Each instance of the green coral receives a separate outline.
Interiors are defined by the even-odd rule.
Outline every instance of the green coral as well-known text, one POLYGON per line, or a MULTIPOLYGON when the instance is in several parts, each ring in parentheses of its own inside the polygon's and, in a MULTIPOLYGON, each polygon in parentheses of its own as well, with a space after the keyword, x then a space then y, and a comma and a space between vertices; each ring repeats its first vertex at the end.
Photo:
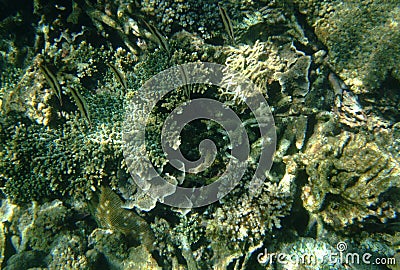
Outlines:
POLYGON ((41 201, 56 197, 61 198, 67 195, 75 197, 91 198, 92 194, 104 180, 109 183, 116 180, 117 175, 121 169, 122 154, 120 134, 116 132, 117 126, 104 126, 90 132, 85 124, 75 115, 74 119, 66 122, 62 129, 50 129, 34 123, 21 123, 14 127, 5 127, 7 131, 2 143, 3 147, 0 164, 2 181, 6 192, 15 202, 29 202, 33 200, 41 201))
POLYGON ((114 52, 101 48, 95 48, 85 42, 70 45, 66 48, 62 46, 67 44, 60 39, 59 44, 55 43, 48 47, 46 56, 47 62, 52 62, 51 69, 63 90, 62 96, 63 104, 61 105, 55 95, 54 90, 50 89, 38 67, 38 60, 43 61, 44 56, 40 55, 34 58, 32 63, 23 73, 18 70, 8 74, 0 91, 2 95, 1 128, 0 138, 3 150, 0 155, 1 183, 7 194, 17 202, 41 201, 45 199, 60 198, 64 196, 89 199, 102 182, 116 184, 118 175, 123 178, 126 173, 122 168, 121 127, 123 116, 123 92, 122 87, 104 62, 111 61, 119 62, 122 66, 131 64, 132 60, 129 53, 121 49, 114 52), (90 127, 79 110, 71 95, 71 89, 80 92, 83 100, 87 106, 92 123, 90 127))

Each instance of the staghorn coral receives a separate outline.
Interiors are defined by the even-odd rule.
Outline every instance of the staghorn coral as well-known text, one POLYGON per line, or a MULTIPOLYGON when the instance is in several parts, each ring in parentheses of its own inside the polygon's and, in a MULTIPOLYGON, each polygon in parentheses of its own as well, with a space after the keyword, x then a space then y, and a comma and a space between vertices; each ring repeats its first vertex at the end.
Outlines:
MULTIPOLYGON (((33 121, 44 125, 53 127, 63 122, 79 109, 71 92, 74 90, 82 95, 82 99, 88 103, 89 115, 101 108, 92 107, 91 98, 95 92, 93 88, 96 87, 97 82, 102 81, 97 85, 104 93, 106 88, 108 93, 115 98, 122 96, 122 88, 113 78, 113 73, 106 63, 116 63, 120 66, 130 65, 135 62, 131 53, 127 52, 121 48, 113 52, 103 47, 96 48, 84 41, 66 38, 66 34, 60 36, 59 40, 51 44, 43 54, 39 54, 32 58, 32 63, 23 70, 12 70, 4 79, 4 85, 0 88, 1 98, 1 111, 6 115, 16 111, 22 113, 33 121), (50 86, 40 68, 42 65, 46 65, 48 70, 55 78, 59 84, 61 89, 60 97, 56 98, 57 93, 50 86), (59 98, 65 102, 60 104, 59 98)), ((83 35, 84 31, 75 35, 83 35)))
MULTIPOLYGON (((24 202, 47 199, 68 195, 90 199, 93 193, 103 180, 115 185, 119 178, 127 177, 122 165, 122 156, 120 127, 122 122, 124 92, 119 82, 114 79, 114 74, 103 61, 114 61, 119 67, 133 63, 132 55, 121 48, 112 52, 104 48, 96 48, 85 42, 72 41, 62 36, 59 40, 48 46, 46 52, 47 61, 52 60, 51 68, 63 89, 62 93, 63 105, 60 104, 53 91, 47 84, 37 62, 43 61, 44 55, 37 55, 24 72, 17 69, 7 75, 0 91, 2 98, 1 122, 2 128, 1 136, 2 149, 0 161, 2 185, 6 187, 6 191, 15 201, 24 202), (92 121, 89 127, 71 97, 70 88, 80 92, 87 105, 92 121), (52 167, 56 160, 59 166, 52 167)), ((128 85, 133 80, 129 76, 128 85)))
POLYGON ((89 132, 84 124, 75 117, 67 122, 62 130, 47 129, 40 125, 32 123, 21 123, 15 127, 7 127, 7 136, 2 138, 4 150, 2 151, 0 164, 2 181, 6 192, 15 202, 28 202, 32 200, 42 201, 46 199, 65 196, 65 195, 89 199, 103 180, 110 181, 116 181, 117 175, 121 169, 122 151, 118 142, 120 134, 116 132, 117 126, 104 126, 93 132, 89 132), (51 166, 56 162, 60 166, 51 166))
POLYGON ((238 198, 223 200, 223 205, 214 212, 212 216, 214 220, 206 229, 209 236, 220 237, 225 237, 225 240, 232 242, 240 242, 246 239, 251 242, 256 243, 262 239, 263 234, 275 228, 281 228, 280 219, 286 215, 290 209, 291 205, 290 201, 289 194, 283 194, 279 189, 277 184, 265 183, 262 191, 260 195, 254 197, 248 194, 244 194, 238 198), (219 224, 217 228, 213 227, 215 224, 219 224), (251 210, 258 208, 257 211, 251 210))

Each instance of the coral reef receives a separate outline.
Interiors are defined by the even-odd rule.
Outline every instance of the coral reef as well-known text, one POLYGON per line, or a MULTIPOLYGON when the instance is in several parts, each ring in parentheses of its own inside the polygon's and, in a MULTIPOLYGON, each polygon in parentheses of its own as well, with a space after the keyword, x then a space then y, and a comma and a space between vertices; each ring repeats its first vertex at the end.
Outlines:
POLYGON ((87 131, 86 125, 76 115, 72 120, 68 120, 61 130, 50 129, 31 122, 17 124, 16 126, 3 126, 6 133, 2 136, 3 150, 1 156, 1 177, 5 187, 5 191, 15 202, 28 202, 32 200, 42 201, 49 198, 60 198, 67 195, 85 198, 90 198, 93 192, 98 188, 102 181, 116 181, 117 174, 120 174, 122 158, 122 151, 120 145, 120 134, 116 132, 117 125, 99 127, 98 131, 87 131), (52 164, 58 164, 58 166, 51 167, 52 164))
MULTIPOLYGON (((0 266, 5 269, 307 269, 304 264, 294 263, 286 265, 257 260, 262 249, 298 255, 305 253, 325 253, 337 250, 336 243, 343 242, 349 245, 349 251, 371 253, 373 258, 392 257, 399 259, 400 163, 399 100, 399 9, 396 1, 254 1, 248 0, 215 2, 187 0, 99 1, 81 0, 62 3, 51 1, 31 1, 22 7, 10 2, 0 5, 0 266), (213 139, 218 151, 210 168, 197 167, 186 174, 172 167, 165 155, 161 140, 163 125, 171 112, 189 100, 200 98, 213 99, 232 109, 240 120, 249 140, 250 153, 247 168, 235 171, 233 175, 243 175, 240 182, 229 194, 210 205, 192 209, 168 207, 140 189, 128 171, 133 169, 144 182, 154 175, 146 175, 145 164, 136 161, 145 153, 161 175, 176 185, 193 188, 210 184, 220 177, 233 154, 228 132, 216 122, 200 119, 188 123, 179 135, 167 137, 167 144, 180 149, 186 158, 196 161, 203 154, 199 146, 204 139, 213 139), (223 64, 256 84, 256 92, 235 86, 235 76, 224 76, 220 88, 207 83, 182 86, 162 97, 148 116, 126 123, 126 115, 134 99, 153 100, 161 88, 144 93, 141 88, 147 80, 165 69, 190 62, 207 62, 223 64), (275 121, 276 135, 261 136, 255 116, 243 102, 260 93, 268 102, 275 121), (263 183, 255 191, 252 181, 263 147, 276 136, 276 149, 271 169, 259 177, 263 183), (128 131, 145 128, 146 144, 125 144, 123 136, 127 126, 128 131), (123 157, 126 149, 135 150, 136 155, 123 157)), ((313 269, 342 269, 350 265, 318 262, 313 269)), ((176 81, 184 82, 190 70, 163 81, 164 86, 176 81)), ((397 269, 395 265, 386 264, 386 268, 397 269)))
POLYGON ((89 245, 94 248, 87 250, 86 256, 95 261, 99 261, 99 257, 104 256, 108 266, 112 269, 161 269, 150 253, 144 245, 136 247, 129 247, 126 243, 127 241, 121 233, 103 229, 97 228, 89 235, 89 245))
POLYGON ((351 1, 344 3, 341 1, 304 1, 300 0, 294 2, 299 5, 300 10, 306 17, 308 22, 315 29, 315 33, 318 38, 328 49, 328 61, 335 69, 348 85, 352 86, 352 90, 359 93, 378 90, 380 85, 386 78, 391 76, 397 80, 400 80, 398 67, 399 55, 400 50, 399 45, 400 32, 398 26, 400 20, 399 15, 399 8, 396 1, 365 1, 361 3, 351 1))
POLYGON ((18 241, 13 243, 17 251, 29 250, 31 248, 35 250, 46 251, 50 248, 51 241, 59 235, 60 229, 64 226, 67 219, 70 214, 68 209, 63 205, 61 201, 56 200, 39 206, 34 203, 30 209, 22 214, 12 227, 16 226, 18 230, 14 234, 22 236, 18 241))
POLYGON ((231 196, 222 200, 222 204, 206 221, 206 236, 211 243, 210 245, 214 252, 211 261, 215 267, 222 269, 226 268, 232 263, 239 265, 242 263, 242 267, 246 266, 246 262, 240 262, 240 257, 250 257, 254 250, 262 246, 263 242, 267 234, 275 229, 281 229, 281 219, 287 215, 291 208, 291 204, 290 193, 282 192, 279 188, 277 184, 266 183, 260 195, 256 196, 252 196, 249 194, 241 194, 238 198, 231 196))
POLYGON ((7 227, 6 237, 7 262, 2 264, 3 269, 27 269, 35 267, 45 267, 48 263, 47 255, 51 254, 52 258, 49 265, 50 269, 56 269, 60 267, 78 267, 82 266, 82 269, 89 269, 88 262, 84 256, 84 247, 86 244, 81 231, 91 226, 82 226, 81 228, 71 227, 70 221, 75 221, 79 222, 75 211, 70 209, 59 200, 55 200, 51 202, 40 205, 34 203, 30 206, 20 206, 14 205, 8 200, 3 200, 1 212, 3 218, 2 225, 7 227))
POLYGON ((51 254, 51 258, 50 262, 47 267, 50 269, 91 269, 92 267, 91 262, 86 258, 85 254, 85 250, 86 240, 79 236, 75 235, 67 235, 65 236, 61 236, 54 244, 54 246, 50 253, 51 254))
POLYGON ((399 210, 399 161, 392 156, 389 152, 375 143, 371 137, 362 132, 355 134, 345 131, 336 134, 328 120, 326 122, 322 121, 316 125, 315 132, 310 139, 304 152, 301 156, 308 175, 308 182, 303 188, 302 198, 306 209, 315 214, 335 230, 345 230, 351 233, 351 227, 363 227, 375 222, 385 223, 396 217, 399 210))

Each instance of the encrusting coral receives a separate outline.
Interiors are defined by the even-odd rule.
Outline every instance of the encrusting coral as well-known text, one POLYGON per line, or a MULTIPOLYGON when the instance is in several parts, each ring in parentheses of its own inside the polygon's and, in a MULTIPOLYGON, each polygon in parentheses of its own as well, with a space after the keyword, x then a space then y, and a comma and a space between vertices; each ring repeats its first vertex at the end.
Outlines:
POLYGON ((345 131, 335 134, 328 122, 321 121, 315 128, 315 132, 310 139, 302 157, 306 171, 309 176, 307 184, 303 187, 302 196, 304 207, 334 229, 346 231, 363 227, 375 223, 386 223, 395 218, 400 210, 400 206, 398 202, 400 182, 399 160, 394 157, 382 147, 375 143, 372 138, 362 132, 355 134, 345 131))
POLYGON ((329 55, 328 61, 337 71, 347 84, 352 86, 353 91, 360 93, 378 90, 381 83, 387 78, 391 76, 400 81, 398 65, 400 48, 399 46, 400 32, 397 25, 400 23, 399 8, 396 1, 365 1, 361 3, 351 1, 344 3, 341 1, 309 1, 297 0, 293 2, 298 4, 300 8, 300 12, 304 13, 308 22, 314 27, 316 36, 327 46, 329 55))

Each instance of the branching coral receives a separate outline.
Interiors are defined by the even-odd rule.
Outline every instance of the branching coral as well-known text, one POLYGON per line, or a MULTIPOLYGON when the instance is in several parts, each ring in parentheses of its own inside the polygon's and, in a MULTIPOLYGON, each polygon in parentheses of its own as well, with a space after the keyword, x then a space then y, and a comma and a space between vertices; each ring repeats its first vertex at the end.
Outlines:
POLYGON ((291 208, 291 201, 289 193, 282 193, 276 184, 266 183, 260 195, 254 197, 248 194, 243 194, 237 198, 233 196, 227 198, 220 208, 216 209, 210 220, 206 219, 206 237, 211 240, 211 246, 214 251, 214 255, 212 259, 214 264, 223 267, 225 253, 229 250, 228 254, 238 254, 237 258, 244 255, 250 256, 252 248, 259 246, 262 242, 265 236, 273 230, 281 227, 280 220, 288 214, 291 208), (224 243, 224 247, 219 246, 222 242, 224 243))
POLYGON ((122 155, 120 144, 119 134, 115 132, 115 127, 104 127, 93 133, 87 131, 87 127, 75 119, 68 121, 63 130, 52 130, 33 123, 21 123, 15 127, 7 127, 7 136, 2 138, 4 148, 1 155, 1 175, 5 191, 12 199, 18 202, 28 202, 32 200, 42 201, 46 199, 68 195, 86 198, 90 198, 101 182, 105 180, 108 182, 115 181, 121 169, 122 155), (55 162, 59 166, 52 166, 55 162))

